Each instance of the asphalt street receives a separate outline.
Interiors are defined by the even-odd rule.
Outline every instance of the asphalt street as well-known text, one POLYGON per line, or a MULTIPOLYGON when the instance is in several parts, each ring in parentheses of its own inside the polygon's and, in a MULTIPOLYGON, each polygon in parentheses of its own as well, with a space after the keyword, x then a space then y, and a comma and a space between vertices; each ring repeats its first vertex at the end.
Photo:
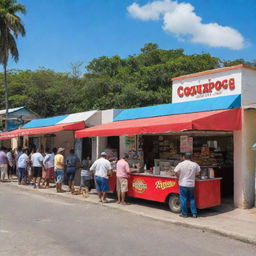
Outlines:
POLYGON ((223 255, 242 256, 251 256, 256 255, 256 247, 248 244, 210 233, 157 221, 151 219, 115 209, 106 208, 100 204, 99 205, 63 198, 35 193, 4 184, 0 184, 0 256, 11 255, 17 256, 29 255, 42 256, 40 255, 54 256, 58 255, 65 256, 73 255, 96 256, 139 256, 143 255, 152 256, 159 255, 163 256, 167 255, 190 256, 219 256, 223 255))

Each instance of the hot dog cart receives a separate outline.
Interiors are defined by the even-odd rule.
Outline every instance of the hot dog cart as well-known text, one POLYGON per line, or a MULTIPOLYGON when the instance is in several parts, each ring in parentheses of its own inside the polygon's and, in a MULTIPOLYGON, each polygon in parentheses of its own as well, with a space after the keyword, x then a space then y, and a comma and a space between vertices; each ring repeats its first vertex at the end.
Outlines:
MULTIPOLYGON (((132 173, 128 180, 128 196, 138 198, 154 201, 165 203, 168 203, 169 207, 172 212, 178 213, 181 209, 179 197, 179 187, 177 178, 173 177, 167 177, 145 173, 132 173)), ((221 201, 220 188, 221 178, 210 178, 206 179, 197 179, 195 187, 195 195, 197 207, 199 209, 201 209, 215 206, 220 205, 221 201)), ((114 192, 116 183, 116 177, 115 173, 109 178, 110 192, 114 192)))

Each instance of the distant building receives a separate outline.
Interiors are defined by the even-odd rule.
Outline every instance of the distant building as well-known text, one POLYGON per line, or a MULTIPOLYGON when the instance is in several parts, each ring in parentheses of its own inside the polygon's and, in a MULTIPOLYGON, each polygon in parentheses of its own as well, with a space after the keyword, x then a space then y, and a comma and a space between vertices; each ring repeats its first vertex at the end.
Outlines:
MULTIPOLYGON (((9 109, 8 113, 8 131, 14 130, 18 128, 19 126, 23 125, 31 120, 39 118, 39 115, 38 115, 32 111, 23 106, 24 107, 11 108, 9 109)), ((6 118, 6 110, 4 109, 2 110, 0 110, 0 132, 4 130, 6 118)))

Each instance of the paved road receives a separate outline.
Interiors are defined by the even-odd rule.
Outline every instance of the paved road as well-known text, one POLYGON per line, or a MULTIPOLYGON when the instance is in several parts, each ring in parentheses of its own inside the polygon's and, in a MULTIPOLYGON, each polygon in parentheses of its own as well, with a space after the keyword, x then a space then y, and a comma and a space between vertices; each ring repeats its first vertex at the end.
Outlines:
POLYGON ((152 256, 161 255, 176 256, 219 256, 223 255, 242 256, 251 256, 255 255, 256 249, 254 246, 213 234, 156 221, 118 210, 107 208, 103 206, 75 201, 75 200, 49 196, 22 190, 18 188, 3 184, 0 184, 0 256, 12 255, 17 256, 21 255, 50 256, 67 256, 71 255, 96 256, 139 256, 143 255, 152 256))

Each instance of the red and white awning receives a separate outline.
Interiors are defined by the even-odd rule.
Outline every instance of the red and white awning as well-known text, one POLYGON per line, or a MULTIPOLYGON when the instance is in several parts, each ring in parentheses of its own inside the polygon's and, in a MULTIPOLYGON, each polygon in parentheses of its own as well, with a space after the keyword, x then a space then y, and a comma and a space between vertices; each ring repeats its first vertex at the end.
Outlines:
POLYGON ((138 134, 148 134, 165 133, 174 131, 195 130, 213 130, 232 131, 241 129, 241 111, 240 107, 235 109, 220 110, 212 111, 183 114, 156 117, 139 119, 120 121, 113 122, 85 129, 80 130, 75 132, 75 137, 78 138, 84 137, 107 136, 133 135, 138 134))

